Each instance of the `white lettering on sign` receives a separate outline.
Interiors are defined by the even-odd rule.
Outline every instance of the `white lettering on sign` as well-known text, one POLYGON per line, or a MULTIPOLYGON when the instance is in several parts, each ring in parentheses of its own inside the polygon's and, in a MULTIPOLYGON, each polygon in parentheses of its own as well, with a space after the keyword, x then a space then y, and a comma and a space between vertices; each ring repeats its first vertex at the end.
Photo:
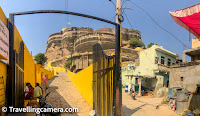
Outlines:
POLYGON ((0 54, 8 59, 6 60, 1 60, 8 64, 9 62, 9 31, 7 27, 5 25, 1 19, 0 22, 0 54))

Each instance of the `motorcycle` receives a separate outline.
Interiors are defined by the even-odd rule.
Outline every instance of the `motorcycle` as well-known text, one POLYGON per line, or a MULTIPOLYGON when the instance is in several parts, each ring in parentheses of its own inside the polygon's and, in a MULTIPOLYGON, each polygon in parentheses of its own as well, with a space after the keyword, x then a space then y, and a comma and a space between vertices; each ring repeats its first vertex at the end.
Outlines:
POLYGON ((136 95, 135 91, 131 89, 130 94, 134 101, 135 100, 136 100, 135 96, 136 98, 136 95))

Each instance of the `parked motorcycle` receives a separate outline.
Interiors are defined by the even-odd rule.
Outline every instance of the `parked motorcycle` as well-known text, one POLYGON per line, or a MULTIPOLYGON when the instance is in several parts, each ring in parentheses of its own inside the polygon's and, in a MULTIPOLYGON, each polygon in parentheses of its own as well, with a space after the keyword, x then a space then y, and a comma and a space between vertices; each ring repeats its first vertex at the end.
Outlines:
POLYGON ((130 94, 134 101, 135 100, 136 100, 135 96, 136 98, 136 95, 135 91, 131 89, 130 94))

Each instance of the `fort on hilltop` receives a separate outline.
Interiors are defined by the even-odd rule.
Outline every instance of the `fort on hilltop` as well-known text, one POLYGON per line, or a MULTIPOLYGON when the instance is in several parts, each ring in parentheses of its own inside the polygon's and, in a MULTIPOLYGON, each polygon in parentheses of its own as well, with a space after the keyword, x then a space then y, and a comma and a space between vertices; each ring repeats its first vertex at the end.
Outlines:
MULTIPOLYGON (((69 27, 67 28, 63 28, 61 32, 55 33, 50 35, 46 45, 46 49, 45 56, 47 60, 45 64, 46 66, 49 61, 52 61, 52 66, 57 66, 64 67, 64 65, 67 61, 71 60, 71 55, 73 60, 72 65, 74 67, 71 67, 74 71, 83 69, 92 63, 92 53, 93 45, 96 43, 100 43, 106 54, 114 53, 115 45, 115 29, 107 28, 102 28, 95 30, 89 27, 69 27)), ((130 38, 135 38, 141 41, 141 35, 139 31, 134 29, 129 29, 121 27, 121 40, 122 50, 121 48, 122 54, 122 61, 125 65, 126 63, 124 62, 134 62, 137 57, 138 59, 138 50, 136 50, 130 47, 129 42, 130 38)))

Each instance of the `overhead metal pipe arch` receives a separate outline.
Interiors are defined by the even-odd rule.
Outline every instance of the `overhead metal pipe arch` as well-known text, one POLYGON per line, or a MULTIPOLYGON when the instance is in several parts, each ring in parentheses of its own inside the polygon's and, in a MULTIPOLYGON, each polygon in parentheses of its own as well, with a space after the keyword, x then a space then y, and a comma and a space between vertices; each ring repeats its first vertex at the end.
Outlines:
POLYGON ((53 13, 68 14, 78 16, 89 18, 97 20, 111 24, 116 25, 118 24, 116 23, 111 21, 101 18, 89 15, 78 13, 66 11, 56 10, 36 10, 34 11, 28 11, 22 12, 10 13, 10 15, 25 15, 32 14, 47 13, 53 13))

